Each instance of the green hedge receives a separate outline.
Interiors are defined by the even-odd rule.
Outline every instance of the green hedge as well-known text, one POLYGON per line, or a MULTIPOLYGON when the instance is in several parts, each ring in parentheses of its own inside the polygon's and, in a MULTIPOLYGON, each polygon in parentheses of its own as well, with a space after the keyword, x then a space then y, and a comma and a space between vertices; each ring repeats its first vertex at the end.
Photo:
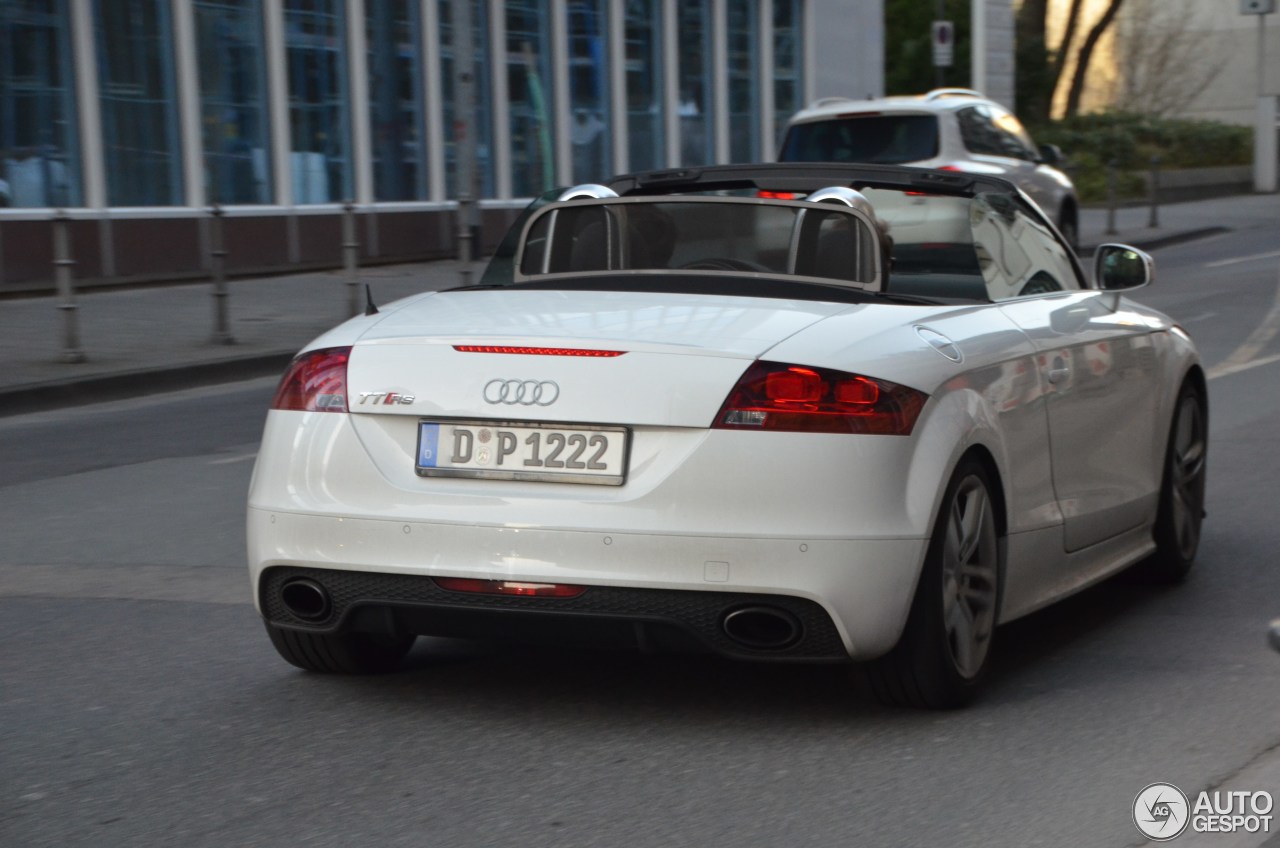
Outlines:
POLYGON ((1104 200, 1106 196, 1106 165, 1113 160, 1119 169, 1118 192, 1121 197, 1138 196, 1144 189, 1140 173, 1149 170, 1152 155, 1160 156, 1161 168, 1190 168, 1250 164, 1252 160, 1252 128, 1212 122, 1153 118, 1149 116, 1117 112, 1082 115, 1035 128, 1031 131, 1039 144, 1056 144, 1063 150, 1081 198, 1086 201, 1104 200))

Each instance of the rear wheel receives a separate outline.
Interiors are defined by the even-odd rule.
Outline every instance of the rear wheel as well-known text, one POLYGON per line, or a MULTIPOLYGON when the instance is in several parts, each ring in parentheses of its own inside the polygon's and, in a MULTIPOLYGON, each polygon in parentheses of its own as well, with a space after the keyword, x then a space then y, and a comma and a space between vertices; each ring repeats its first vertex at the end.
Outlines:
POLYGON ((1184 579, 1193 564, 1198 548, 1204 511, 1207 458, 1207 409, 1202 393, 1197 386, 1187 382, 1181 389, 1171 424, 1168 446, 1166 452, 1158 512, 1153 535, 1157 546, 1156 551, 1138 566, 1138 575, 1152 582, 1175 583, 1184 579))
POLYGON ((972 701, 985 671, 994 632, 1001 571, 999 542, 991 484, 983 466, 970 459, 959 466, 946 490, 906 625, 898 645, 886 656, 869 664, 866 670, 872 690, 879 699, 891 705, 944 709, 960 707, 972 701))
POLYGON ((265 623, 266 629, 273 645, 282 658, 299 668, 320 673, 361 674, 383 673, 395 669, 410 649, 416 637, 412 635, 390 635, 359 632, 343 632, 332 634, 322 634, 288 629, 265 623))
POLYGON ((1077 216, 1074 208, 1070 206, 1064 206, 1059 217, 1058 229, 1074 252, 1079 250, 1079 238, 1077 216))

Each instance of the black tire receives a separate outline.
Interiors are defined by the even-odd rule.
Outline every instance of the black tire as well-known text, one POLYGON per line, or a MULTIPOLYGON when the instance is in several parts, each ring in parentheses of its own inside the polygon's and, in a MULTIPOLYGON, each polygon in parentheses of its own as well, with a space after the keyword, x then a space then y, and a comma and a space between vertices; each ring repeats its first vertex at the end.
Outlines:
POLYGON ((1156 551, 1135 568, 1136 575, 1147 583, 1174 584, 1184 580, 1193 564, 1198 548, 1204 511, 1208 434, 1207 406, 1201 388, 1188 381, 1181 388, 1171 421, 1157 515, 1153 533, 1156 551))
POLYGON ((1059 218, 1058 227, 1059 231, 1073 251, 1079 252, 1079 239, 1077 215, 1073 207, 1066 206, 1062 210, 1059 218))
POLYGON ((264 622, 271 641, 280 656, 290 663, 305 670, 320 673, 347 674, 376 674, 395 670, 411 648, 416 637, 412 635, 389 635, 358 632, 343 632, 332 634, 313 633, 283 628, 264 622))
POLYGON ((971 459, 961 462, 947 486, 902 637, 893 650, 864 669, 873 695, 888 705, 949 710, 967 705, 976 696, 988 665, 1000 597, 1000 583, 1003 571, 991 481, 983 465, 971 459))

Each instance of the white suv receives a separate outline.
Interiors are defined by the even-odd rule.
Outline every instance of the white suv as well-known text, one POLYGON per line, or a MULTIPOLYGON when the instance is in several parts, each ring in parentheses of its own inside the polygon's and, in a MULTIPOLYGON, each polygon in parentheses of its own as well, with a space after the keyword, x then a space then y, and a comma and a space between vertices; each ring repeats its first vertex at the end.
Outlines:
POLYGON ((941 88, 923 95, 869 100, 823 98, 796 114, 789 122, 778 158, 779 162, 813 161, 900 164, 989 174, 1009 179, 1030 196, 1057 225, 1069 245, 1078 246, 1078 204, 1072 180, 1057 167, 1062 164, 1062 153, 1052 145, 1037 146, 1015 116, 1004 107, 969 89, 941 88))

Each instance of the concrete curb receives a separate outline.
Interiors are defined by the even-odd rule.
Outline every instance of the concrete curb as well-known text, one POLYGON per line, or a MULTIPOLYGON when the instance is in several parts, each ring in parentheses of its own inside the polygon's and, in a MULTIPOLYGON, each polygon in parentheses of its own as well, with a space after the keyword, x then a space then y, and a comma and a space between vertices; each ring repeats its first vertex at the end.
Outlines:
POLYGON ((10 416, 93 403, 125 399, 196 387, 282 374, 297 351, 289 350, 250 355, 203 362, 143 369, 41 382, 0 390, 0 417, 10 416))
POLYGON ((1115 241, 1100 241, 1095 244, 1083 245, 1078 249, 1078 253, 1083 257, 1093 252, 1100 244, 1113 243, 1123 243, 1144 250, 1151 250, 1176 244, 1184 243, 1228 232, 1230 228, 1222 226, 1211 226, 1192 230, 1140 238, 1125 240, 1122 234, 1116 234, 1115 241))

